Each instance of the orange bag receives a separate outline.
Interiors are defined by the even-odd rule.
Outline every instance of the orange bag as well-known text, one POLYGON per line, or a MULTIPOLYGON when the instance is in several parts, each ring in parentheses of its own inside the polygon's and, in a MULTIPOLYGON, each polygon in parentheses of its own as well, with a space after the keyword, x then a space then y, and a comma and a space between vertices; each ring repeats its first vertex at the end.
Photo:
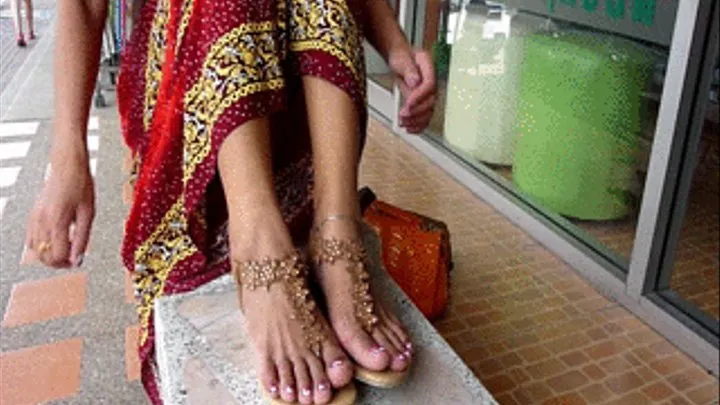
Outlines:
POLYGON ((378 200, 369 188, 365 188, 360 191, 360 198, 364 221, 376 230, 381 240, 383 263, 388 272, 425 316, 433 321, 442 315, 447 306, 449 295, 449 275, 452 265, 449 233, 446 225, 439 221, 431 219, 413 212, 407 211, 378 200))

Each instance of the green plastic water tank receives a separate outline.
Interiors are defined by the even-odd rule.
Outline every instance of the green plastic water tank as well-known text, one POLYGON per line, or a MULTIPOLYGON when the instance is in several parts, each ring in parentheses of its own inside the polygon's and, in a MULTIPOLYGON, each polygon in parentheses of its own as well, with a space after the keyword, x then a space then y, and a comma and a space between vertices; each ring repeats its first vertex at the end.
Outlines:
POLYGON ((635 169, 634 153, 643 123, 643 95, 656 57, 651 51, 630 41, 611 36, 580 32, 537 34, 526 38, 521 76, 520 102, 518 108, 516 146, 513 179, 519 189, 547 208, 565 216, 586 220, 602 220, 622 218, 630 211, 629 190, 635 169))

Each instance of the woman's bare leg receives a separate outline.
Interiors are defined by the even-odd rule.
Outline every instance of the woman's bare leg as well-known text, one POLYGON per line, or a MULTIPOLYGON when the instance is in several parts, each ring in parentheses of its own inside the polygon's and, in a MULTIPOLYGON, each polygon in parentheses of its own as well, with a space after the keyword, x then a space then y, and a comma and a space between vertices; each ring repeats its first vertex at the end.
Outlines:
POLYGON ((34 26, 34 19, 33 14, 34 16, 32 0, 24 0, 26 8, 26 15, 28 27, 29 39, 34 39, 35 35, 34 26))
MULTIPOLYGON (((331 386, 342 387, 352 379, 352 366, 337 342, 333 337, 323 345, 321 360, 305 347, 300 323, 291 319, 293 309, 279 282, 267 289, 261 288, 251 291, 243 287, 242 304, 247 320, 247 329, 258 353, 258 369, 261 380, 266 389, 287 401, 297 400, 305 404, 318 404, 327 403, 331 396, 331 386)), ((281 215, 272 179, 268 120, 263 118, 246 123, 235 130, 224 142, 219 152, 219 170, 228 205, 230 246, 233 262, 244 262, 268 257, 273 259, 286 257, 294 248, 291 238, 281 215)), ((333 336, 326 323, 321 319, 328 335, 333 336)))
MULTIPOLYGON (((358 115, 352 100, 343 90, 320 78, 305 76, 303 80, 311 134, 315 176, 315 221, 317 225, 329 216, 341 215, 352 218, 359 218, 358 191, 357 183, 359 160, 358 115)), ((333 265, 325 264, 319 278, 328 302, 330 321, 343 346, 359 365, 378 372, 389 368, 397 372, 406 369, 411 358, 409 337, 399 321, 376 305, 379 322, 371 335, 367 334, 355 318, 352 298, 350 294, 351 276, 344 268, 345 264, 340 261, 333 265)), ((320 230, 320 237, 344 239, 355 239, 360 237, 357 223, 350 221, 332 221, 324 224, 320 230)))
POLYGON ((21 0, 10 0, 14 26, 17 39, 21 39, 23 36, 23 30, 22 17, 21 13, 20 4, 21 0))

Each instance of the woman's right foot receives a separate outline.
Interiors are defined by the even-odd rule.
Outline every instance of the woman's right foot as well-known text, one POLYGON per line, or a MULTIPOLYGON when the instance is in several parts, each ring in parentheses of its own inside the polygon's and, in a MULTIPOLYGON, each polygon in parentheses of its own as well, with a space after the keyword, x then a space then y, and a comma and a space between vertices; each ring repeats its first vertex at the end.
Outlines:
POLYGON ((20 47, 26 47, 27 45, 27 44, 23 36, 21 35, 17 37, 17 46, 20 47))
POLYGON ((333 396, 333 389, 340 389, 351 382, 354 371, 353 366, 341 348, 324 318, 316 307, 307 287, 307 267, 300 253, 292 250, 292 244, 288 242, 283 243, 270 236, 271 243, 263 243, 261 238, 256 238, 253 243, 263 249, 251 248, 257 256, 235 248, 233 254, 239 258, 270 257, 262 260, 240 260, 233 263, 233 271, 240 285, 241 293, 240 299, 247 323, 247 330, 256 350, 259 377, 262 384, 272 398, 291 403, 296 402, 304 404, 328 404, 333 396))

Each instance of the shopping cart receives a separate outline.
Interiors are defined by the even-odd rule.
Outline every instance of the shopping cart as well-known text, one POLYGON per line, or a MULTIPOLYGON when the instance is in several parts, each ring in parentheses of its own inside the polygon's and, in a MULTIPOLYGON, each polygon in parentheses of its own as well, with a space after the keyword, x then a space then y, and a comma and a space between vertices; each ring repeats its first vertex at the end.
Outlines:
POLYGON ((127 0, 110 0, 108 17, 103 34, 100 67, 95 87, 94 103, 97 108, 101 108, 107 106, 106 98, 103 92, 108 91, 114 91, 119 70, 121 53, 126 41, 129 25, 127 17, 127 0))

